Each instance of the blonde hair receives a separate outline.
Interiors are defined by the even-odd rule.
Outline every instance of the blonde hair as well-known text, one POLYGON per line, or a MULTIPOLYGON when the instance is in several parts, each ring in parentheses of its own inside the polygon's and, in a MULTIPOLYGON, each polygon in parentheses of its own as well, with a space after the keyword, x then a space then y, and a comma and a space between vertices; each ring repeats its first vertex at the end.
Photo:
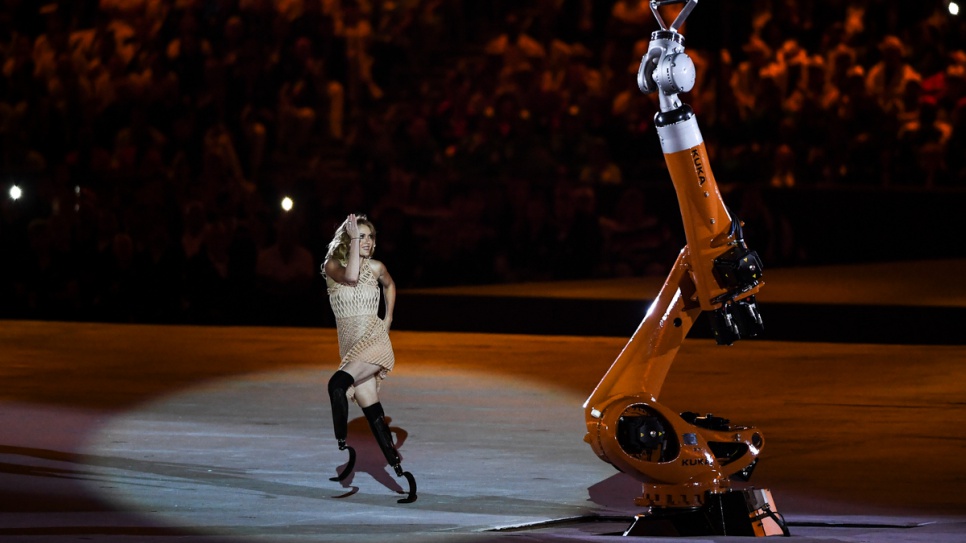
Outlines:
MULTIPOLYGON (((351 239, 346 230, 346 221, 345 221, 337 228, 332 240, 328 245, 326 260, 337 259, 344 267, 349 251, 349 246, 351 239)), ((356 221, 359 226, 364 225, 368 226, 374 239, 376 235, 376 229, 372 222, 368 220, 365 215, 359 214, 356 221)))

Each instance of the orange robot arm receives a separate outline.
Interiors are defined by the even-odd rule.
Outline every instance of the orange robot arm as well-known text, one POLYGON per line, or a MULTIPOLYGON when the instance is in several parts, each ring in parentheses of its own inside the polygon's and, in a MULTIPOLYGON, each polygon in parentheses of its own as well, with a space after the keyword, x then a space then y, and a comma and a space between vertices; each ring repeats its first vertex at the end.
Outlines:
POLYGON ((756 253, 746 248, 740 222, 730 215, 719 192, 693 110, 678 99, 678 94, 691 90, 695 79, 693 63, 684 51, 684 39, 677 31, 698 0, 688 0, 673 24, 666 27, 656 8, 666 3, 683 3, 675 0, 650 4, 662 29, 653 33, 638 75, 638 84, 644 93, 659 92, 661 110, 654 119, 669 172, 677 194, 687 240, 661 290, 637 330, 584 405, 588 433, 585 439, 600 458, 642 482, 644 494, 636 502, 649 507, 692 508, 704 505, 708 495, 728 490, 731 480, 749 477, 765 440, 756 428, 733 425, 719 417, 676 412, 658 403, 661 387, 681 344, 699 314, 709 311, 718 344, 730 344, 738 338, 755 336, 763 329, 754 296, 761 287, 761 264, 756 253))

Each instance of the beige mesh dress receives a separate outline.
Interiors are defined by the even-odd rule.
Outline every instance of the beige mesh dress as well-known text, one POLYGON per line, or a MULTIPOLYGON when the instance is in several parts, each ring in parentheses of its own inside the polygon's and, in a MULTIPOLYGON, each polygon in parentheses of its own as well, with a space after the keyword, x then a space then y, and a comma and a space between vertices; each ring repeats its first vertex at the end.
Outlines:
MULTIPOLYGON (((355 286, 346 285, 327 279, 329 300, 336 322, 341 361, 340 369, 357 360, 377 365, 383 368, 376 375, 378 384, 394 366, 394 353, 384 321, 377 316, 380 302, 380 289, 377 278, 371 269, 369 259, 362 259, 359 279, 355 286)), ((350 387, 346 395, 354 401, 354 388, 350 387)))

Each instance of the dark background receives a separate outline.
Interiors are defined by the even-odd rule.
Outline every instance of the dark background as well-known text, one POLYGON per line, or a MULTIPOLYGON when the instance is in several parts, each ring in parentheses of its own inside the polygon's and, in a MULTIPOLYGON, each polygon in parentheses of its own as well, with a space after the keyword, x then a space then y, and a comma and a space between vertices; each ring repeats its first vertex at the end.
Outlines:
MULTIPOLYGON (((67 1, 44 3, 6 0, 0 9, 0 123, 2 198, 0 221, 0 318, 246 324, 331 324, 319 267, 334 229, 349 212, 367 213, 379 229, 377 257, 386 262, 400 288, 665 274, 684 241, 679 212, 652 123, 657 100, 636 90, 636 68, 655 23, 645 3, 583 0, 481 2, 293 2, 280 12, 274 2, 217 0, 178 3, 67 1), (295 201, 289 213, 279 206, 284 195, 295 201), (6 193, 15 184, 23 193, 16 201, 6 193)), ((963 257, 961 216, 966 200, 963 23, 943 2, 855 1, 707 1, 699 3, 682 30, 699 73, 698 86, 683 98, 696 110, 719 185, 733 214, 746 222, 747 240, 769 267, 963 257)))

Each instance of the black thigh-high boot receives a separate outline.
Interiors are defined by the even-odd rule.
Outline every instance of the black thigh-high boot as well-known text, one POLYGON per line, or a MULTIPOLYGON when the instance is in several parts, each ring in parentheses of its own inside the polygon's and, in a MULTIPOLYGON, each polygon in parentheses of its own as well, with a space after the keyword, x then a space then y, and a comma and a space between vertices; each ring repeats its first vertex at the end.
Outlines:
POLYGON ((378 444, 388 462, 393 468, 397 476, 406 478, 409 484, 409 489, 407 497, 400 499, 397 503, 411 503, 417 499, 417 488, 414 476, 410 473, 402 469, 400 457, 394 445, 390 429, 384 418, 384 412, 380 402, 362 408, 378 444))
POLYGON ((402 476, 401 460, 395 447, 394 446, 390 428, 385 421, 383 408, 380 402, 374 404, 363 408, 364 414, 368 421, 373 434, 379 446, 386 458, 388 462, 393 468, 398 476, 402 476))
POLYGON ((346 446, 349 407, 346 393, 349 387, 353 385, 354 379, 352 375, 339 369, 330 379, 328 383, 328 391, 330 398, 332 412, 334 433, 339 445, 339 450, 344 450, 346 446))

